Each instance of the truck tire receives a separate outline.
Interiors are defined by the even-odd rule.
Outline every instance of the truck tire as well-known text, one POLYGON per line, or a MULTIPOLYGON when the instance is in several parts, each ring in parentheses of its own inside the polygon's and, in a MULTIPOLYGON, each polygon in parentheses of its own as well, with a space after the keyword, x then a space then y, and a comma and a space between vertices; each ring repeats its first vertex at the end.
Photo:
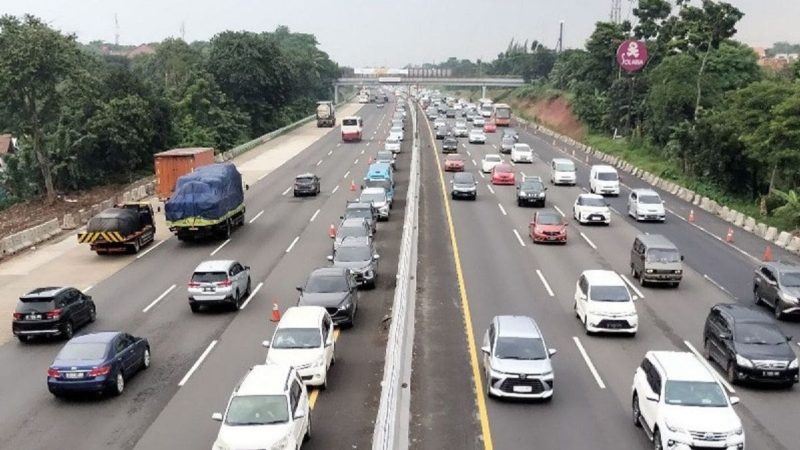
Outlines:
POLYGON ((225 239, 229 239, 231 235, 231 228, 232 228, 230 219, 226 219, 225 225, 222 232, 222 237, 225 239))

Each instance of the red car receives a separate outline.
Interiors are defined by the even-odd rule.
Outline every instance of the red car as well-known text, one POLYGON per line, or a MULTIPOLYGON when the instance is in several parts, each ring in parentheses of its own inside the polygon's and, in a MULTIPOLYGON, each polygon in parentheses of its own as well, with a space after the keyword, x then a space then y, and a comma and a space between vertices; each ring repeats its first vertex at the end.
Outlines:
POLYGON ((484 125, 482 130, 486 133, 492 133, 496 132, 496 125, 494 121, 487 121, 484 125))
POLYGON ((566 229, 567 225, 560 214, 553 210, 543 210, 535 213, 529 224, 529 233, 534 243, 559 243, 566 244, 567 240, 567 233, 566 229))
POLYGON ((512 168, 509 164, 501 163, 493 167, 491 174, 491 181, 493 185, 515 185, 515 175, 512 168))
POLYGON ((459 154, 448 154, 444 161, 444 170, 447 172, 460 172, 464 171, 465 163, 463 156, 459 154))

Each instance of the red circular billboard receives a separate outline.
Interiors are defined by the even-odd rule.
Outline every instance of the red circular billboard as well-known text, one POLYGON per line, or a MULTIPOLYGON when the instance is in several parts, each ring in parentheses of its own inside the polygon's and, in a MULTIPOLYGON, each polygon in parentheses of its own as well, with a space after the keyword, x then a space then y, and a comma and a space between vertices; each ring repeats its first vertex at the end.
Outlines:
POLYGON ((635 72, 641 70, 646 64, 648 57, 646 43, 642 41, 632 40, 624 40, 618 48, 616 53, 618 65, 627 72, 635 72))

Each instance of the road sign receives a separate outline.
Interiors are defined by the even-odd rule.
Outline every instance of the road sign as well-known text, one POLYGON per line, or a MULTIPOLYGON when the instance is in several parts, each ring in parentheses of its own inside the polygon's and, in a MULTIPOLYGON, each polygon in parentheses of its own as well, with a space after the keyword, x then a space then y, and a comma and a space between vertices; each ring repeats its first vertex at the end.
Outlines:
POLYGON ((618 48, 616 53, 618 65, 627 72, 635 72, 641 70, 645 65, 648 59, 648 53, 646 43, 642 41, 632 40, 624 40, 618 48))

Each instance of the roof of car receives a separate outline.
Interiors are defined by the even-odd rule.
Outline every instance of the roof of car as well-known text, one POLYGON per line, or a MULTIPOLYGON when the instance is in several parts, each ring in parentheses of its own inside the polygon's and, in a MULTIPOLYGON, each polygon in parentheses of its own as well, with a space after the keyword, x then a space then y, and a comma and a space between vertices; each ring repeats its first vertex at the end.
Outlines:
POLYGON ((773 325, 774 323, 771 317, 766 314, 762 311, 741 305, 728 303, 720 303, 713 306, 712 309, 721 311, 732 317, 737 321, 746 322, 753 322, 766 323, 773 325))
POLYGON ((346 209, 364 209, 371 208, 371 204, 367 202, 362 202, 355 200, 357 201, 351 201, 347 203, 346 209))
POLYGON ((202 262, 197 266, 194 272, 205 272, 222 271, 226 271, 236 261, 230 260, 211 260, 202 262))
POLYGON ((315 269, 309 274, 309 278, 316 276, 345 276, 348 269, 339 267, 324 267, 315 269))
POLYGON ((554 158, 553 157, 552 162, 557 163, 565 163, 574 164, 572 160, 565 158, 554 158))
POLYGON ((287 381, 292 370, 291 366, 281 364, 269 363, 271 364, 257 365, 253 366, 245 376, 239 385, 236 390, 235 395, 277 395, 285 393, 287 385, 287 381))
POLYGON ((295 306, 287 309, 283 314, 276 328, 313 328, 318 327, 326 312, 325 308, 320 306, 295 306))
POLYGON ((462 172, 458 173, 455 173, 453 177, 455 181, 474 181, 474 176, 472 173, 468 172, 462 172))
POLYGON ((587 199, 595 199, 602 200, 605 198, 601 195, 599 194, 585 193, 581 193, 583 194, 579 194, 579 197, 587 199))
POLYGON ((552 209, 543 209, 541 210, 540 210, 535 213, 537 217, 542 216, 554 216, 560 219, 563 217, 559 214, 559 213, 552 209))
POLYGON ((315 175, 315 174, 308 172, 310 173, 304 173, 296 175, 295 179, 296 178, 307 178, 314 177, 315 175))
POLYGON ((595 171, 610 172, 617 172, 617 170, 613 167, 609 165, 594 165, 590 168, 595 171))
POLYGON ((541 333, 534 319, 527 316, 515 315, 503 315, 494 317, 497 324, 497 332, 498 336, 505 336, 524 337, 537 338, 541 337, 541 333))
POLYGON ((369 238, 365 236, 349 236, 344 238, 339 247, 339 248, 352 247, 369 247, 371 242, 369 238))
POLYGON ((667 351, 651 351, 647 353, 653 360, 657 362, 665 374, 667 380, 688 381, 696 381, 717 382, 716 378, 712 375, 707 367, 701 363, 697 356, 689 352, 667 351))
POLYGON ((596 269, 592 270, 587 270, 583 271, 583 275, 590 284, 601 285, 618 285, 625 286, 624 282, 616 272, 609 270, 599 270, 596 269))
POLYGON ((672 242, 662 235, 658 234, 641 234, 637 236, 638 240, 648 247, 652 247, 672 249, 677 249, 675 245, 672 242))
POLYGON ((362 217, 351 217, 343 220, 341 224, 340 223, 340 228, 353 227, 363 227, 365 222, 368 221, 362 217))
POLYGON ((83 334, 72 338, 68 343, 106 343, 110 342, 121 333, 117 331, 105 331, 103 332, 99 332, 83 334))
MULTIPOLYGON (((386 194, 386 189, 382 187, 367 187, 361 191, 361 195, 366 194, 386 194)), ((364 202, 362 202, 368 205, 370 205, 368 203, 364 202)))
POLYGON ((638 195, 643 195, 641 194, 659 196, 659 195, 655 190, 647 188, 638 188, 630 190, 632 193, 636 193, 638 195))
POLYGON ((64 290, 69 288, 67 287, 40 287, 42 288, 37 288, 27 293, 21 297, 25 299, 44 298, 50 298, 54 297, 64 290))

